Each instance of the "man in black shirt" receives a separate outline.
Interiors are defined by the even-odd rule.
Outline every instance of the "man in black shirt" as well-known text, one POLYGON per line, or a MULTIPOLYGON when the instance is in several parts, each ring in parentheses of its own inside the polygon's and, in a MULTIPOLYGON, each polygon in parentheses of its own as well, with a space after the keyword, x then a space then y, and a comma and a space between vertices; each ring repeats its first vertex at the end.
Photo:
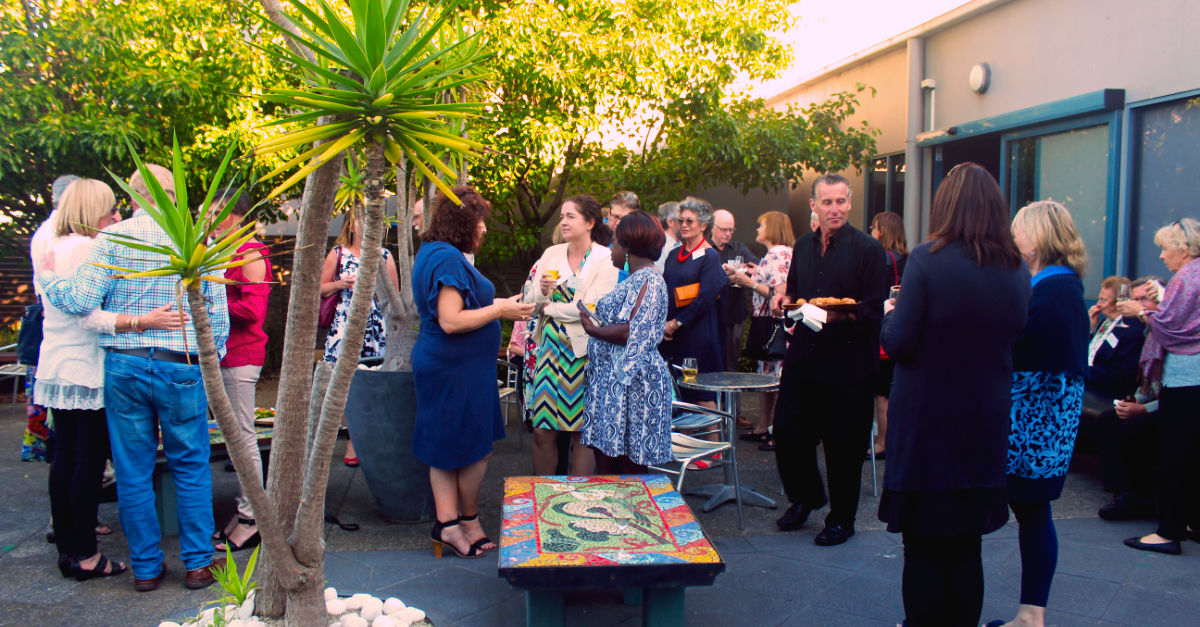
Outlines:
POLYGON ((797 323, 785 357, 774 421, 777 463, 784 489, 792 505, 776 523, 783 531, 802 527, 809 514, 825 505, 826 497, 817 462, 816 446, 823 442, 831 508, 822 531, 814 542, 825 547, 840 544, 852 536, 859 495, 864 446, 868 445, 874 402, 873 381, 877 371, 882 304, 887 295, 891 278, 886 272, 885 252, 877 241, 847 223, 852 201, 848 180, 837 174, 824 174, 815 180, 810 205, 819 217, 820 229, 800 238, 794 248, 785 294, 772 298, 772 309, 780 313, 784 304, 821 297, 853 298, 858 302, 852 312, 829 312, 825 325, 819 333, 797 323))
MULTIPOLYGON (((731 283, 724 299, 727 340, 725 344, 725 362, 724 367, 726 371, 737 371, 747 312, 746 290, 731 283)), ((723 208, 713 213, 713 225, 710 239, 728 275, 731 269, 730 263, 737 257, 742 257, 743 263, 757 264, 759 259, 746 245, 733 239, 735 228, 735 220, 733 214, 723 208)))

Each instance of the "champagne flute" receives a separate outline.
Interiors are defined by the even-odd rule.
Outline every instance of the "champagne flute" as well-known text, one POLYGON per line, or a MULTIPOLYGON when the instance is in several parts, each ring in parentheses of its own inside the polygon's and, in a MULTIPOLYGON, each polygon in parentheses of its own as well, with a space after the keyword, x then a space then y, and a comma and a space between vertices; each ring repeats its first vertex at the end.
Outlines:
POLYGON ((682 365, 682 373, 684 382, 695 382, 698 374, 698 363, 696 358, 688 357, 683 360, 682 365))

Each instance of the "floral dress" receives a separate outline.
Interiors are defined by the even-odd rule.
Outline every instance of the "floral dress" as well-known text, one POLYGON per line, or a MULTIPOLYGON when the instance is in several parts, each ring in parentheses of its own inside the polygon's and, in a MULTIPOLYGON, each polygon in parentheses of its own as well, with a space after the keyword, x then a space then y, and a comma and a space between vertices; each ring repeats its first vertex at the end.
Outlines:
MULTIPOLYGON (((347 322, 353 289, 343 289, 341 293, 325 344, 324 362, 336 363, 347 322)), ((360 359, 372 357, 382 357, 386 347, 386 330, 382 313, 377 299, 373 299, 365 331, 360 359)), ((351 274, 358 275, 360 264, 360 259, 348 251, 345 247, 340 247, 340 263, 334 279, 351 274)), ((390 260, 390 254, 386 248, 381 248, 384 260, 390 260)))
MULTIPOLYGON (((770 248, 750 278, 756 282, 767 284, 773 291, 777 285, 786 283, 792 259, 793 248, 785 245, 777 245, 770 248)), ((753 295, 753 316, 771 316, 769 298, 761 296, 756 290, 753 295)), ((772 374, 780 376, 782 368, 782 360, 758 361, 758 371, 763 374, 772 374)))
POLYGON ((596 315, 602 325, 630 322, 627 344, 622 346, 594 338, 589 339, 587 373, 587 398, 581 442, 611 457, 626 456, 635 464, 647 465, 663 463, 671 459, 671 413, 672 389, 668 367, 656 347, 662 339, 668 308, 666 283, 654 268, 642 268, 598 301, 596 315), (643 285, 647 289, 637 310, 633 311, 643 285))

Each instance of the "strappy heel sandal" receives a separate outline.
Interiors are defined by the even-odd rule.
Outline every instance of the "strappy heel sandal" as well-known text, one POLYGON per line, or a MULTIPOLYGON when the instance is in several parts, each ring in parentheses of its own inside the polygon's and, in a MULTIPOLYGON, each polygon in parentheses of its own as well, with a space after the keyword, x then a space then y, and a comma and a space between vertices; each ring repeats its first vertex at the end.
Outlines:
POLYGON ((461 558, 468 559, 474 559, 483 557, 484 552, 475 545, 471 546, 468 553, 465 554, 459 551, 453 544, 442 539, 442 533, 445 529, 459 525, 459 518, 454 520, 445 522, 437 521, 433 527, 431 534, 435 558, 441 558, 443 555, 443 547, 448 547, 456 555, 461 558))
MULTIPOLYGON (((490 544, 496 545, 492 540, 485 535, 480 539, 471 544, 471 548, 472 552, 477 550, 482 553, 486 553, 497 550, 499 546, 495 546, 485 549, 483 545, 490 544)), ((459 522, 472 522, 478 520, 478 513, 468 516, 460 516, 459 522)))
MULTIPOLYGON (((255 547, 261 543, 261 534, 256 530, 254 534, 248 538, 240 545, 233 542, 227 535, 221 540, 232 552, 236 552, 255 547)), ((243 518, 239 516, 237 519, 237 525, 256 526, 256 520, 243 518)))
POLYGON ((95 578, 115 576, 124 573, 128 567, 120 563, 111 561, 106 556, 101 555, 94 569, 83 569, 79 560, 73 560, 71 564, 71 570, 76 580, 81 582, 95 578))

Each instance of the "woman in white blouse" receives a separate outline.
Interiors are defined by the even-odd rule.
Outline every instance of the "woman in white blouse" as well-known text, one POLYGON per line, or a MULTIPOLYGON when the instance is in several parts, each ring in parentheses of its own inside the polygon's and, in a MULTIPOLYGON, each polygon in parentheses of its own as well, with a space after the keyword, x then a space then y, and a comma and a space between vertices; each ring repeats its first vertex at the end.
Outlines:
POLYGON ((560 228, 564 243, 548 248, 534 267, 532 293, 539 317, 536 326, 537 355, 531 394, 525 401, 530 406, 534 431, 533 464, 534 474, 551 475, 558 464, 557 431, 572 432, 570 473, 578 475, 590 475, 595 467, 592 451, 580 444, 585 404, 584 372, 587 361, 588 337, 580 322, 579 303, 592 306, 617 285, 618 272, 611 262, 611 233, 604 223, 598 202, 589 195, 573 196, 562 203, 560 228))
MULTIPOLYGON (((100 489, 100 479, 108 452, 108 433, 104 407, 104 352, 97 343, 99 333, 140 332, 149 329, 181 329, 179 314, 167 306, 139 316, 96 311, 86 316, 69 315, 44 300, 43 336, 34 393, 40 404, 51 409, 55 436, 49 483, 54 534, 59 553, 58 566, 64 577, 74 576, 79 580, 120 574, 126 570, 125 564, 109 560, 98 552, 94 529, 100 489)), ((98 232, 120 220, 112 190, 99 180, 80 179, 67 186, 55 216, 54 233, 44 259, 35 259, 35 272, 51 270, 70 278, 87 256, 98 232)))

